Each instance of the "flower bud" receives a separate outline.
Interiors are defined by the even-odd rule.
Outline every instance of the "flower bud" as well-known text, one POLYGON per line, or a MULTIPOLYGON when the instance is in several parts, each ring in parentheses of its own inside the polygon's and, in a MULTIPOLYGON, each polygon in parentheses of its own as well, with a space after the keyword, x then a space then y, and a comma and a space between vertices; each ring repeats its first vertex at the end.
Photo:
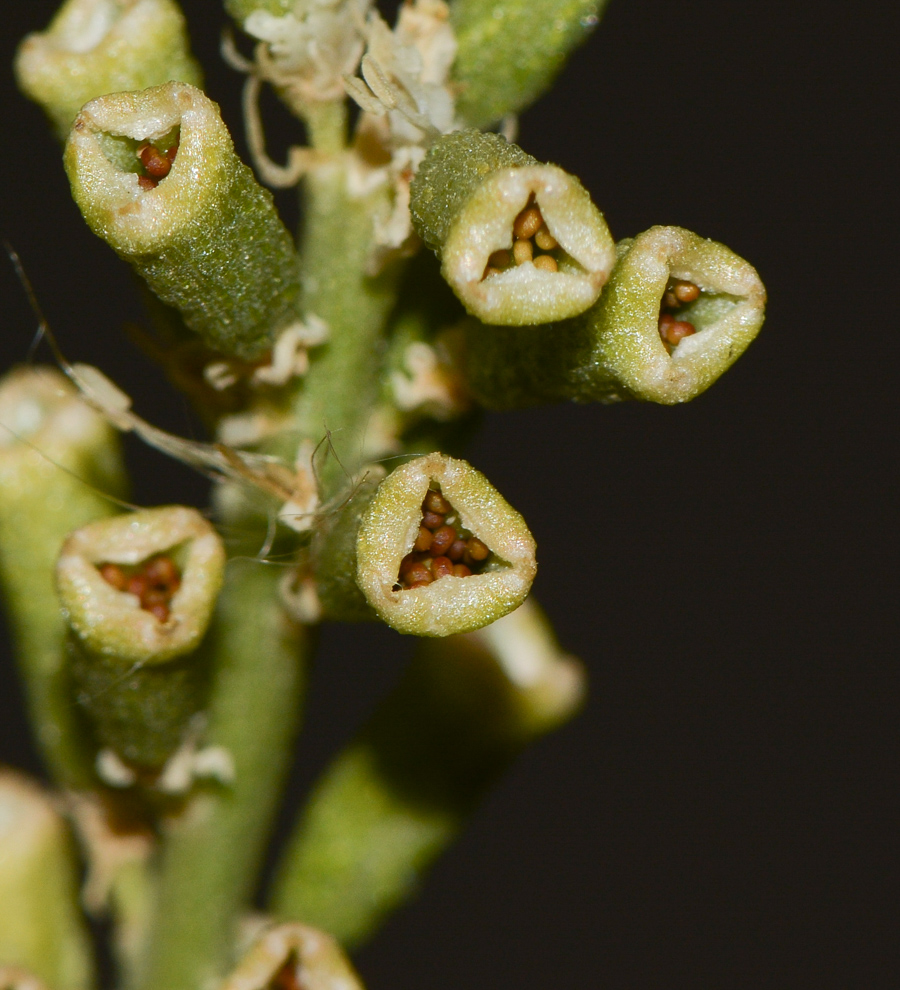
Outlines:
POLYGON ((687 402, 704 391, 735 362, 760 330, 764 318, 765 290, 754 268, 723 245, 677 227, 656 227, 618 245, 618 261, 598 303, 581 317, 548 327, 536 326, 515 331, 472 324, 467 327, 466 377, 469 385, 482 403, 491 408, 512 408, 559 400, 611 402, 629 398, 666 404, 687 402))
POLYGON ((530 599, 523 606, 484 629, 463 635, 421 641, 417 654, 392 693, 379 705, 368 725, 326 771, 316 787, 291 842, 277 878, 274 905, 277 915, 302 919, 332 932, 346 947, 355 946, 369 937, 387 912, 411 895, 425 870, 456 837, 482 797, 510 763, 534 739, 568 720, 579 708, 585 691, 582 664, 561 651, 544 616, 530 599))
POLYGON ((434 452, 401 465, 381 483, 361 517, 356 546, 356 575, 358 584, 368 602, 382 620, 400 632, 424 636, 444 636, 483 627, 518 607, 527 595, 536 572, 535 543, 523 519, 482 475, 466 462, 434 452), (435 524, 425 518, 425 502, 437 496, 443 503, 435 524), (422 532, 424 527, 433 540, 421 551, 422 532), (446 574, 437 568, 446 560, 454 566, 446 574), (412 566, 422 571, 421 577, 413 578, 412 566))
POLYGON ((521 112, 548 89, 573 50, 585 41, 598 22, 606 0, 454 0, 449 7, 459 50, 453 66, 453 77, 459 89, 457 112, 467 124, 474 127, 487 127, 507 115, 521 112))
POLYGON ((192 656, 207 630, 222 581, 225 556, 221 540, 211 525, 193 509, 174 506, 139 511, 82 527, 65 540, 57 566, 57 589, 72 635, 73 671, 80 688, 79 699, 93 717, 100 743, 114 751, 128 763, 153 768, 161 766, 181 741, 188 722, 202 704, 204 666, 192 656))
POLYGON ((299 923, 288 923, 270 927, 259 934, 236 968, 222 984, 221 990, 269 990, 274 987, 295 988, 307 987, 314 990, 363 990, 361 982, 338 944, 331 935, 299 923))
POLYGON ((583 312, 595 302, 609 274, 615 255, 612 239, 602 215, 578 180, 554 165, 543 165, 498 135, 463 130, 446 135, 432 146, 412 182, 410 208, 416 232, 440 255, 443 275, 468 311, 485 323, 522 326, 565 319, 583 312))
POLYGON ((92 965, 89 939, 78 905, 78 866, 72 842, 65 823, 48 795, 24 776, 12 771, 0 769, 0 905, 0 987, 16 990, 38 990, 38 978, 53 990, 85 990, 92 985, 92 965))
POLYGON ((78 114, 67 142, 64 159, 74 198, 90 227, 137 271, 161 300, 179 310, 187 325, 202 336, 212 349, 251 359, 271 346, 279 332, 296 320, 295 302, 300 289, 293 240, 276 213, 271 194, 256 183, 251 171, 235 155, 232 142, 215 104, 195 87, 174 82, 139 92, 117 93, 93 100, 78 114))
POLYGON ((29 35, 20 46, 16 61, 18 84, 29 97, 42 106, 52 121, 60 137, 64 139, 78 111, 90 100, 109 93, 143 89, 173 80, 179 80, 197 86, 201 85, 201 70, 189 52, 184 17, 174 0, 68 0, 60 9, 46 31, 29 35))

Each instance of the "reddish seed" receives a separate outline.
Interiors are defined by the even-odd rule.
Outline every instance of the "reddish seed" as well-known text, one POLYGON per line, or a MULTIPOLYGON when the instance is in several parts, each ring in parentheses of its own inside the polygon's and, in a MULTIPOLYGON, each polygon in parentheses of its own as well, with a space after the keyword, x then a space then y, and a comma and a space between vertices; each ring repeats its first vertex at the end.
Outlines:
POLYGON ((401 562, 399 569, 399 577, 403 578, 412 566, 420 562, 419 558, 412 553, 405 556, 401 562))
POLYGON ((296 971, 296 962, 291 958, 288 962, 272 979, 270 985, 271 990, 304 990, 296 971))
POLYGON ((140 599, 145 595, 148 589, 148 583, 142 574, 136 574, 128 578, 126 588, 127 592, 134 595, 140 599))
POLYGON ((495 275, 501 274, 500 270, 492 266, 488 265, 485 269, 481 280, 485 280, 495 275))
POLYGON ((428 568, 422 562, 417 562, 409 568, 404 576, 405 583, 410 587, 414 585, 423 584, 429 584, 432 580, 432 576, 428 568))
POLYGON ((117 590, 125 590, 127 586, 128 580, 123 570, 117 564, 107 563, 99 566, 99 572, 105 581, 117 590))
POLYGON ((475 537, 471 537, 466 543, 466 548, 471 559, 478 561, 486 560, 490 552, 489 548, 481 541, 475 537))
POLYGON ((414 589, 428 586, 432 583, 432 579, 429 577, 428 579, 414 582, 407 585, 407 590, 411 590, 414 589))
POLYGON ((449 502, 437 490, 429 490, 427 493, 423 502, 423 510, 444 515, 448 514, 452 508, 449 502))
POLYGON ((446 556, 455 563, 461 560, 466 550, 466 541, 460 538, 456 540, 446 552, 446 556))
POLYGON ((453 565, 453 576, 458 577, 467 577, 472 575, 472 571, 469 567, 462 563, 458 563, 453 565))
POLYGON ((696 333, 696 328, 690 323, 686 321, 675 321, 668 325, 665 331, 665 338, 668 343, 674 346, 686 337, 696 333))
POLYGON ((139 176, 138 181, 139 187, 144 190, 150 190, 156 188, 158 184, 156 180, 148 176, 139 176))
POLYGON ((434 532, 434 536, 430 550, 432 557, 443 556, 456 540, 458 535, 454 529, 448 525, 444 525, 434 532))
POLYGON ((437 529, 444 524, 445 515, 426 510, 423 514, 422 525, 428 529, 433 530, 437 529))
POLYGON ((165 151, 165 155, 171 164, 174 160, 177 154, 179 145, 176 143, 171 146, 165 151))
POLYGON ((678 302, 684 304, 695 301, 700 296, 700 290, 698 286, 691 282, 679 280, 673 287, 672 292, 678 302))
POLYGON ((144 566, 143 574, 152 585, 170 587, 180 583, 180 573, 171 558, 161 555, 153 558, 144 566))
POLYGON ((496 269, 502 269, 508 267, 511 263, 512 259, 508 250, 502 249, 492 253, 488 260, 488 265, 496 269))
POLYGON ((142 147, 138 150, 138 155, 149 176, 158 180, 167 176, 171 168, 171 162, 165 153, 160 152, 155 146, 147 144, 142 147))
POLYGON ((678 307, 679 303, 677 298, 671 290, 667 290, 663 296, 662 305, 668 309, 674 309, 678 307))
POLYGON ((420 552, 424 552, 430 549, 433 539, 433 533, 428 529, 421 525, 414 546, 414 550, 420 552))
POLYGON ((149 606, 146 610, 155 616, 159 622, 164 622, 168 620, 170 613, 169 608, 164 604, 160 603, 149 606))
POLYGON ((447 556, 438 556, 433 561, 433 571, 435 580, 453 574, 454 564, 447 556))
POLYGON ((166 590, 152 587, 149 587, 141 597, 141 607, 147 609, 154 605, 163 604, 169 604, 170 596, 166 590))

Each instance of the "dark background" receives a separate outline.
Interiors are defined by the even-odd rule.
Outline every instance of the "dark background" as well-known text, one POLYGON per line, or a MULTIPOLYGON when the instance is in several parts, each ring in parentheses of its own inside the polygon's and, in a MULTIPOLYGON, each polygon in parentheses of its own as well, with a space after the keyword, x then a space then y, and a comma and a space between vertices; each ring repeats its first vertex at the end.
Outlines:
MULTIPOLYGON (((523 118, 520 142, 537 157, 558 162, 584 179, 618 238, 660 223, 677 223, 724 242, 756 265, 770 292, 769 321, 747 355, 709 392, 687 407, 559 407, 491 417, 469 455, 528 519, 539 543, 538 596, 556 623, 561 642, 589 665, 591 701, 580 719, 526 754, 439 865, 414 906, 399 913, 357 961, 371 990, 545 990, 550 987, 897 986, 900 971, 878 943, 897 926, 897 684, 894 633, 893 426, 897 361, 895 167, 888 168, 881 132, 897 124, 888 71, 899 21, 888 5, 810 2, 764 5, 701 0, 613 0, 596 36, 575 57, 555 90, 523 118)), ((119 332, 124 320, 141 318, 130 280, 110 251, 87 231, 70 200, 56 145, 3 69, 2 233, 18 249, 66 355, 99 365, 132 395, 142 416, 175 431, 192 430, 187 410, 119 332)), ((384 629, 328 630, 316 676, 293 791, 301 791, 397 674, 410 643, 384 629)), ((196 0, 185 5, 211 93, 239 136, 238 79, 216 56, 218 4, 196 0)), ((203 500, 203 482, 152 452, 130 448, 139 501, 203 500)), ((0 264, 2 364, 25 359, 35 322, 9 267, 0 264)), ((0 760, 36 769, 8 662, 0 688, 0 760)), ((2 64, 7 66, 17 37, 46 24, 57 3, 34 0, 5 9, 2 64)))

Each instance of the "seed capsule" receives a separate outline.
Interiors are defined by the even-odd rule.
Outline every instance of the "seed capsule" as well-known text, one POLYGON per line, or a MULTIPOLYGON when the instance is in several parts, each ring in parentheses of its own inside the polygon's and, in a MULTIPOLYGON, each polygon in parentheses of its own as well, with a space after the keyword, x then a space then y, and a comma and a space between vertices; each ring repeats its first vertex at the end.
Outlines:
POLYGON ((514 326, 546 323, 579 315, 597 299, 614 263, 614 246, 603 218, 578 180, 555 166, 543 165, 498 135, 471 131, 457 131, 438 139, 428 152, 412 183, 410 208, 416 232, 441 258, 443 275, 468 311, 484 323, 514 326), (542 241, 561 253, 554 270, 546 262, 536 268, 524 263, 533 259, 533 238, 542 230, 542 241), (516 265, 506 264, 511 249, 516 265))
POLYGON ((382 482, 362 516, 357 542, 357 583, 371 606, 385 622, 401 632, 437 637, 480 627, 517 607, 528 592, 535 572, 534 541, 521 518, 479 472, 464 462, 436 453, 404 463, 382 482), (491 567, 479 573, 447 556, 461 540, 459 532, 447 523, 436 531, 431 549, 434 579, 430 584, 410 587, 422 574, 406 564, 421 524, 422 504, 432 485, 436 484, 461 529, 487 548, 491 567), (452 573, 446 572, 447 564, 453 565, 452 573), (435 542, 444 551, 435 552, 435 542))

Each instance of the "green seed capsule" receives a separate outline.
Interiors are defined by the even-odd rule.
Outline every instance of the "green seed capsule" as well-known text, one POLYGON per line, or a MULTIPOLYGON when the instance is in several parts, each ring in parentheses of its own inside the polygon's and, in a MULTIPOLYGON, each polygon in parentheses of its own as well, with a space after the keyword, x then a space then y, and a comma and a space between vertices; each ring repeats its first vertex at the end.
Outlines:
POLYGON ((71 788, 84 787, 91 781, 90 757, 81 743, 81 724, 73 710, 70 679, 66 658, 66 630, 54 592, 54 566, 64 539, 75 528, 118 511, 114 502, 103 493, 123 497, 127 488, 118 435, 105 419, 85 404, 69 381, 56 369, 32 366, 13 370, 0 381, 0 576, 16 643, 16 657, 27 694, 30 715, 44 759, 57 780, 71 788))
POLYGON ((276 213, 270 193, 257 184, 249 168, 238 159, 216 105, 196 88, 177 82, 135 93, 118 93, 91 101, 76 118, 66 146, 64 160, 74 197, 89 225, 142 276, 159 299, 179 310, 187 325, 216 350, 246 358, 257 356, 271 346, 279 331, 295 321, 299 281, 293 241, 276 213), (169 154, 158 170, 146 164, 147 147, 169 154))
POLYGON ((333 933, 346 947, 355 947, 371 935, 385 916, 413 893, 424 872, 457 836, 482 797, 508 765, 533 740, 567 721, 578 709, 584 693, 584 673, 580 662, 561 651, 545 617, 530 599, 517 610, 484 629, 464 635, 422 641, 399 683, 377 708, 367 726, 333 762, 314 789, 278 873, 272 910, 281 917, 300 917, 333 933))
POLYGON ((16 72, 19 85, 29 97, 42 106, 54 124, 60 138, 64 139, 78 111, 90 100, 109 93, 144 89, 176 79, 199 87, 202 79, 201 69, 189 53, 184 16, 174 0, 68 0, 61 8, 46 31, 29 35, 20 46, 16 61, 16 72))
POLYGON ((93 985, 90 941, 78 900, 78 862, 67 825, 57 810, 53 798, 23 775, 0 768, 0 905, 0 987, 16 990, 40 986, 36 979, 27 979, 25 972, 43 980, 53 990, 85 990, 93 985))
POLYGON ((153 769, 160 767, 179 744, 190 719, 202 705, 205 670, 193 655, 206 633, 221 584, 225 557, 223 546, 213 527, 195 510, 176 506, 141 511, 92 524, 72 533, 63 546, 57 565, 57 590, 71 633, 73 672, 79 688, 78 699, 94 720, 98 739, 128 763, 153 769), (162 560, 179 575, 176 583, 170 582, 163 616, 155 611, 150 565, 162 560))
POLYGON ((548 89, 573 50, 587 39, 605 6, 604 0, 450 0, 451 20, 456 34, 458 49, 452 75, 460 90, 457 102, 458 113, 471 127, 485 127, 510 114, 519 113, 548 89))
POLYGON ((336 990, 363 990, 362 984, 336 940, 329 933, 295 922, 269 927, 258 937, 237 966, 221 986, 221 990, 269 990, 274 986, 289 988, 299 987, 332 988, 336 990))
POLYGON ((401 632, 422 636, 442 636, 482 628, 518 607, 527 595, 536 572, 535 543, 522 517, 510 506, 484 476, 465 462, 434 452, 401 465, 381 483, 361 518, 356 545, 356 577, 367 602, 384 622, 401 632), (431 486, 437 486, 453 508, 453 514, 460 526, 483 542, 492 554, 483 571, 466 577, 448 575, 422 587, 404 589, 398 581, 401 564, 412 549, 419 534, 423 501, 431 486))
POLYGON ((550 326, 535 326, 513 332, 504 327, 470 326, 467 331, 467 375, 470 386, 482 402, 492 408, 513 408, 560 400, 611 402, 629 398, 671 405, 689 401, 704 391, 736 361, 760 330, 764 317, 766 290, 752 266, 723 245, 677 227, 656 227, 618 245, 618 261, 598 303, 579 318, 550 326), (701 290, 695 299, 670 311, 665 299, 671 281, 685 281, 701 290), (661 317, 676 320, 695 331, 672 346, 663 341, 661 317))
POLYGON ((615 257, 612 239, 603 217, 577 179, 555 166, 541 164, 497 135, 463 130, 444 136, 431 147, 412 184, 410 208, 416 232, 440 256, 443 276, 470 313, 485 323, 521 326, 569 318, 584 311, 595 302, 611 270, 615 257), (545 229, 556 243, 549 266, 534 263, 533 232, 519 226, 525 214, 536 214, 541 231, 545 229))

